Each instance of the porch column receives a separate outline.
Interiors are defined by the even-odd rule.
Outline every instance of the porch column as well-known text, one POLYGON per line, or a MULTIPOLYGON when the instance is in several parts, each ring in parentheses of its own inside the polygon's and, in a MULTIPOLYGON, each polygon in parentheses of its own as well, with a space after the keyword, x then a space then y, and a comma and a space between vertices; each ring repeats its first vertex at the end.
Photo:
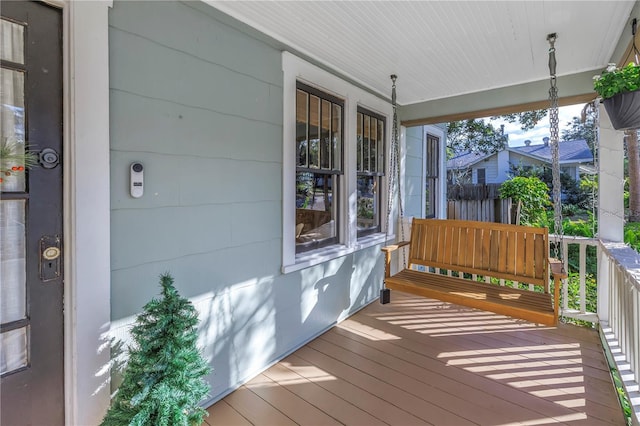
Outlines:
MULTIPOLYGON (((599 182, 598 201, 598 238, 613 242, 622 242, 624 238, 624 156, 623 141, 624 133, 614 129, 603 105, 599 104, 599 136, 598 169, 599 182)), ((609 323, 609 295, 610 279, 608 258, 602 254, 602 248, 598 246, 598 270, 597 311, 600 322, 609 323)))
POLYGON ((624 174, 623 170, 624 160, 623 138, 624 133, 613 128, 604 106, 600 103, 599 144, 598 172, 599 178, 598 221, 598 235, 600 239, 615 242, 622 242, 624 238, 624 174))

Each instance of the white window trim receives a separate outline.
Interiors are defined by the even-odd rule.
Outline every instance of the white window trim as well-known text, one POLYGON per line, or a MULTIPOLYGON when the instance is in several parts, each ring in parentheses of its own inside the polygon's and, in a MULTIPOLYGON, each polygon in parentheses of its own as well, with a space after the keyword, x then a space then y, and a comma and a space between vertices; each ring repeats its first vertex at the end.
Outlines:
POLYGON ((421 195, 422 193, 421 210, 421 214, 424 218, 426 214, 426 178, 425 180, 427 165, 427 135, 431 135, 439 138, 439 155, 438 194, 436 198, 436 218, 446 219, 447 215, 446 208, 446 187, 447 183, 446 160, 446 135, 445 130, 440 127, 432 125, 425 125, 423 128, 423 143, 422 150, 423 154, 422 184, 421 195))
MULTIPOLYGON (((357 237, 357 177, 355 172, 357 107, 361 106, 385 117, 386 122, 391 124, 392 114, 392 107, 390 103, 338 77, 287 52, 282 53, 283 80, 283 216, 282 273, 288 273, 324 262, 385 241, 385 235, 381 233, 359 241, 357 237), (340 213, 339 228, 340 240, 338 244, 296 255, 295 238, 295 190, 295 173, 296 167, 295 150, 292 145, 296 139, 295 126, 296 81, 302 82, 344 100, 343 143, 344 173, 341 180, 339 197, 340 205, 345 206, 340 213)), ((386 141, 390 140, 390 124, 385 130, 386 141)), ((390 144, 387 142, 387 159, 390 144)), ((386 203, 385 194, 382 201, 386 203)))

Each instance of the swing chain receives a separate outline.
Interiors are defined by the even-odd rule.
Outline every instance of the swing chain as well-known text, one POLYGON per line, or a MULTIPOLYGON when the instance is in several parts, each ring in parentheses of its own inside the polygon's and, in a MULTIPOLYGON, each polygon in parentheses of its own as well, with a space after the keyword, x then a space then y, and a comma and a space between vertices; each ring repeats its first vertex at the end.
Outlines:
POLYGON ((554 257, 561 260, 563 245, 563 226, 561 198, 561 188, 559 158, 559 137, 558 94, 556 74, 555 42, 558 35, 554 33, 548 35, 547 39, 550 45, 549 54, 550 84, 549 94, 550 106, 549 114, 550 120, 550 141, 552 157, 552 174, 554 217, 554 233, 559 237, 559 241, 554 245, 554 257))
MULTIPOLYGON (((386 219, 385 242, 386 245, 389 233, 392 207, 393 207, 393 200, 394 188, 397 186, 398 205, 400 222, 400 241, 405 241, 403 220, 404 216, 400 185, 400 155, 399 138, 397 113, 396 90, 396 81, 397 77, 395 74, 390 76, 392 83, 392 96, 393 118, 391 138, 392 138, 390 150, 389 167, 388 192, 388 200, 386 219)), ((403 249, 403 262, 406 264, 405 252, 403 249)))

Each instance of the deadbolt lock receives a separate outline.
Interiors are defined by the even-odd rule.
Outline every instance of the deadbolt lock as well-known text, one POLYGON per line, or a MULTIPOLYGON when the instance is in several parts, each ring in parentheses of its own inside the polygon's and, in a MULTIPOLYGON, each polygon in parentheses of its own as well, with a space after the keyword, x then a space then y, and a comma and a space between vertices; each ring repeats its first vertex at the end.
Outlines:
POLYGON ((39 161, 43 168, 50 169, 54 168, 58 165, 60 161, 60 157, 58 153, 54 149, 50 148, 44 148, 39 154, 39 161))

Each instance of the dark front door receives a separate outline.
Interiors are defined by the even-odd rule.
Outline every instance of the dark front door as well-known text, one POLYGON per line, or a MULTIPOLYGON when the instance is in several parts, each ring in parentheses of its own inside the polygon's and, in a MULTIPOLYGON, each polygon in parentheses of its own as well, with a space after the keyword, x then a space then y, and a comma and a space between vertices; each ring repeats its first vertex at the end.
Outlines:
POLYGON ((0 38, 1 83, 0 96, 1 153, 0 162, 0 275, 1 281, 0 304, 0 425, 64 425, 63 318, 62 232, 62 17, 60 10, 41 3, 26 1, 2 1, 0 38))

